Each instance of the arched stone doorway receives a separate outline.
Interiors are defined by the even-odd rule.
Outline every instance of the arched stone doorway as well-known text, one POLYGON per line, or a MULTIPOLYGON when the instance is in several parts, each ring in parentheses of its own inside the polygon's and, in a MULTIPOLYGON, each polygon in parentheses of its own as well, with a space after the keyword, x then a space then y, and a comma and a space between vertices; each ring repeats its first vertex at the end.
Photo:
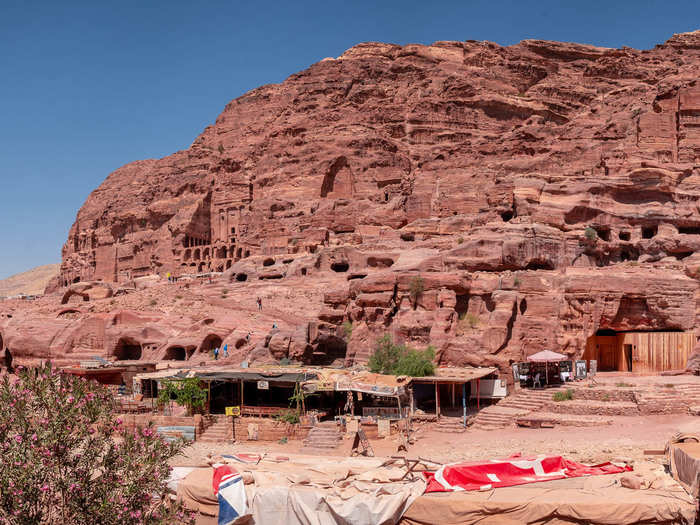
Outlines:
POLYGON ((115 358, 120 361, 131 360, 137 360, 141 359, 142 353, 142 349, 140 343, 128 337, 124 337, 119 339, 114 352, 115 358))
POLYGON ((222 344, 222 338, 214 334, 210 334, 205 338, 200 346, 199 353, 208 353, 214 350, 214 348, 221 348, 222 344))
POLYGON ((162 360, 171 360, 186 361, 187 355, 185 348, 178 346, 174 346, 167 349, 165 354, 162 360))

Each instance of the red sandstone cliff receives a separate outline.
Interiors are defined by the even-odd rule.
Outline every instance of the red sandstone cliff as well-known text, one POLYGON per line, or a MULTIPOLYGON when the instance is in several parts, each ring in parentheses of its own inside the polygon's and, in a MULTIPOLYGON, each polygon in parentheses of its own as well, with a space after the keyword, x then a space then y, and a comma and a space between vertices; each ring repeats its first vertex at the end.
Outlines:
MULTIPOLYGON (((250 356, 260 359, 290 355, 310 362, 323 355, 346 356, 348 362, 365 359, 377 336, 387 331, 415 345, 435 344, 443 364, 496 364, 505 369, 510 362, 546 347, 580 357, 589 337, 601 328, 616 330, 694 330, 697 324, 700 256, 700 87, 696 82, 700 58, 700 33, 679 34, 652 50, 617 49, 531 40, 505 48, 489 42, 437 42, 430 46, 365 43, 289 77, 283 84, 263 86, 229 103, 221 115, 186 149, 163 159, 134 162, 112 173, 82 206, 63 251, 61 273, 47 291, 63 290, 72 283, 102 281, 124 284, 153 273, 181 275, 223 270, 232 294, 243 297, 265 290, 306 290, 310 301, 283 333, 270 334, 250 356), (409 298, 410 282, 419 275, 425 291, 417 302, 409 298), (348 319, 355 326, 347 346, 339 326, 348 319)), ((177 337, 204 338, 178 328, 167 336, 129 337, 161 359, 177 337)), ((228 336, 242 313, 220 312, 222 338, 228 336)), ((115 356, 115 344, 102 338, 90 349, 115 356)), ((0 320, 0 333, 20 333, 18 321, 0 320)), ((178 321, 162 319, 160 326, 176 326, 178 321)), ((73 343, 66 342, 57 352, 70 352, 73 343)))

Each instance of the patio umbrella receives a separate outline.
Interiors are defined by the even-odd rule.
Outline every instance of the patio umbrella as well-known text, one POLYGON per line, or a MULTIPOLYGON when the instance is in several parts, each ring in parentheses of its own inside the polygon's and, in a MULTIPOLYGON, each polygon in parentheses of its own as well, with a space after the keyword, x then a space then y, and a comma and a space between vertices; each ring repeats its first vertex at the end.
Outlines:
MULTIPOLYGON (((567 360, 568 356, 548 350, 544 350, 537 353, 527 357, 527 361, 532 362, 545 363, 552 362, 559 362, 567 360)), ((548 385, 548 371, 546 371, 545 376, 546 381, 548 385)))
POLYGON ((544 350, 537 353, 527 357, 527 361, 532 362, 558 362, 568 360, 568 358, 566 355, 547 350, 544 350))

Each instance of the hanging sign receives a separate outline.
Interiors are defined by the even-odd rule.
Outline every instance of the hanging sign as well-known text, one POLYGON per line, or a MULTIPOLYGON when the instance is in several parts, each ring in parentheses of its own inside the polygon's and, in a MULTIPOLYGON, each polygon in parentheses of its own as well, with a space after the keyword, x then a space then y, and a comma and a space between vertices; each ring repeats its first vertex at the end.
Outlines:
POLYGON ((261 380, 257 382, 257 388, 260 390, 269 390, 269 382, 265 380, 261 380))
POLYGON ((225 407, 225 414, 226 416, 230 416, 239 417, 240 415, 240 406, 227 406, 229 407, 225 407))

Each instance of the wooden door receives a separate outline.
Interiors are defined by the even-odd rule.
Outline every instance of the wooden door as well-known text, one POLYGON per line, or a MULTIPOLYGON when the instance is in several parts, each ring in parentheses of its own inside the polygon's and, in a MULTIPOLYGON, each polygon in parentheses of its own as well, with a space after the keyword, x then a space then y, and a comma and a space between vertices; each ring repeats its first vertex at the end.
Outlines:
POLYGON ((598 344, 599 361, 598 359, 598 370, 606 371, 609 370, 616 370, 616 344, 611 342, 605 342, 601 341, 598 344))

